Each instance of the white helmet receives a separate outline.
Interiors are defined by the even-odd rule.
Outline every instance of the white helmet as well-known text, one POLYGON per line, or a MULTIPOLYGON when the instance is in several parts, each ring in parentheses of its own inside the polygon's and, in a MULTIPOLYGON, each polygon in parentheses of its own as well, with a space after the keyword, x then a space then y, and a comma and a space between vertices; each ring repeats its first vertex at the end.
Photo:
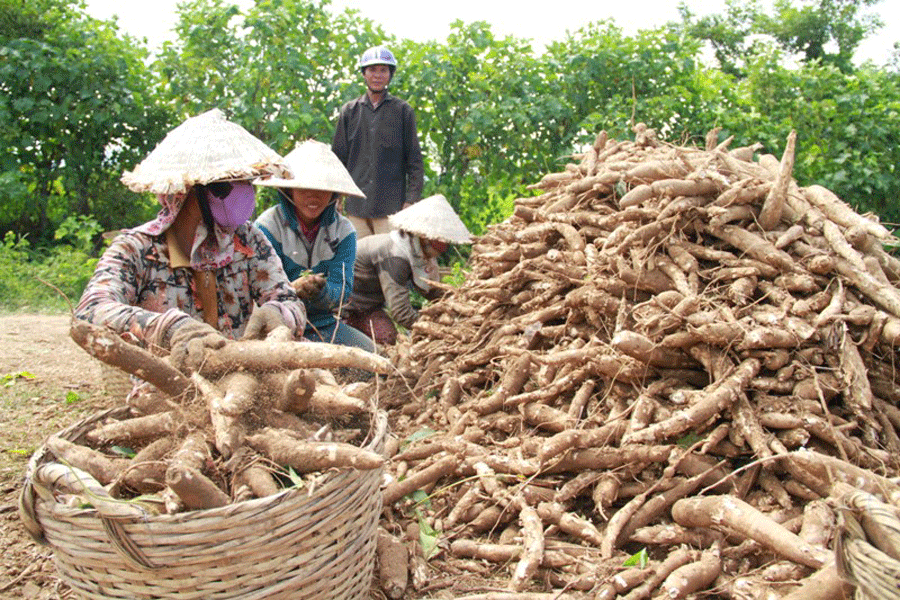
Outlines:
POLYGON ((362 73, 368 66, 381 64, 389 66, 392 77, 397 66, 397 62, 392 52, 386 46, 374 46, 364 51, 358 62, 358 67, 362 73))

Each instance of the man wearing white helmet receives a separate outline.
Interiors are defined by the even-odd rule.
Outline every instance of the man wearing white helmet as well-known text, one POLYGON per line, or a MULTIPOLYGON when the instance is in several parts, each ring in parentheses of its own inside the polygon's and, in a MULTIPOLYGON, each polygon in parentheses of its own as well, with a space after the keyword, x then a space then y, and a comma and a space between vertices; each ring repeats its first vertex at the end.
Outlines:
POLYGON ((444 196, 437 194, 429 197, 391 216, 389 220, 394 229, 388 233, 369 236, 358 242, 354 273, 354 284, 349 303, 344 312, 346 323, 370 336, 379 345, 390 345, 396 342, 397 331, 394 322, 409 329, 419 316, 410 300, 410 293, 413 288, 429 298, 435 290, 431 282, 439 282, 439 276, 436 259, 451 244, 471 242, 471 235, 444 196))
POLYGON ((366 93, 342 106, 332 142, 332 150, 346 167, 365 197, 348 197, 345 201, 344 210, 357 232, 358 238, 377 233, 385 233, 391 230, 387 217, 420 199, 424 182, 423 160, 417 133, 414 111, 408 103, 388 93, 388 87, 397 67, 397 61, 389 49, 383 46, 375 46, 365 51, 357 63, 366 85, 366 93))

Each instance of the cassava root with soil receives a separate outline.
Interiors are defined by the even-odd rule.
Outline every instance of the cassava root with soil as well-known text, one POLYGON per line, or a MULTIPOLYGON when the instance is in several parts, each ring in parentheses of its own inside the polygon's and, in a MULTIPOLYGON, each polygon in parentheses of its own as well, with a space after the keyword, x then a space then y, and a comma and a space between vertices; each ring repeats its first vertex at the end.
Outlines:
MULTIPOLYGON (((694 594, 725 598, 781 598, 824 588, 835 597, 866 585, 860 561, 835 561, 837 543, 852 533, 841 513, 862 511, 848 501, 863 492, 889 505, 897 521, 900 432, 900 384, 894 359, 900 340, 900 262, 886 249, 898 240, 874 218, 858 214, 821 186, 800 187, 792 178, 796 134, 789 136, 782 156, 757 155, 759 146, 731 149, 712 132, 704 148, 678 147, 657 140, 652 130, 638 125, 634 141, 610 141, 604 134, 576 161, 532 186, 540 195, 516 199, 514 214, 474 241, 467 281, 424 309, 409 338, 392 351, 400 372, 381 382, 381 400, 389 399, 391 430, 404 444, 395 444, 382 524, 388 535, 407 540, 410 576, 404 596, 393 586, 390 597, 464 597, 681 598, 694 594), (421 532, 433 530, 436 544, 425 558, 421 532), (629 566, 628 557, 641 555, 647 562, 629 566), (416 577, 427 557, 429 577, 416 577)), ((900 559, 883 535, 872 547, 900 559)), ((859 555, 852 543, 844 543, 844 554, 859 555)))
MULTIPOLYGON (((218 507, 255 497, 266 496, 296 484, 297 478, 337 469, 371 469, 383 467, 384 457, 361 447, 370 431, 374 405, 346 393, 326 367, 359 369, 383 374, 391 368, 386 358, 354 349, 322 344, 283 341, 286 329, 273 332, 266 341, 229 341, 223 349, 211 350, 199 372, 181 372, 167 360, 126 342, 108 330, 74 320, 70 335, 87 353, 144 381, 129 396, 127 410, 106 418, 71 441, 54 434, 44 444, 53 460, 41 465, 41 477, 34 477, 35 494, 52 489, 61 479, 59 474, 48 480, 47 474, 71 471, 82 484, 55 491, 63 503, 95 503, 98 489, 113 502, 136 498, 133 512, 169 513, 218 507)), ((40 525, 28 522, 30 531, 40 539, 40 525)))

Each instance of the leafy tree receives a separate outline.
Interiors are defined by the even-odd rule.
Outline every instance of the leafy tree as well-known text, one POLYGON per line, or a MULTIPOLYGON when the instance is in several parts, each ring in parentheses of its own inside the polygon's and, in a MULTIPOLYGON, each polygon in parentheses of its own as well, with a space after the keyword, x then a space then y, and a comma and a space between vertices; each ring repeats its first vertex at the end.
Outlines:
POLYGON ((761 15, 759 21, 762 32, 770 34, 784 48, 801 54, 805 62, 819 61, 836 66, 845 72, 852 70, 852 56, 859 43, 869 34, 878 29, 883 24, 877 17, 861 13, 865 7, 872 6, 882 0, 820 0, 810 5, 795 7, 790 0, 775 0, 773 15, 761 15), (837 52, 829 52, 829 45, 837 45, 837 52))
POLYGON ((470 224, 477 220, 474 213, 487 206, 501 220, 510 206, 498 196, 485 193, 487 188, 500 184, 514 192, 521 192, 550 168, 555 154, 568 148, 566 137, 568 109, 560 99, 551 95, 543 63, 535 59, 527 42, 511 37, 496 39, 485 22, 466 24, 456 20, 445 44, 431 43, 424 44, 408 43, 399 48, 404 67, 398 71, 397 85, 416 110, 419 133, 423 141, 429 167, 427 189, 445 194, 458 210, 471 213, 470 224))
POLYGON ((684 1, 678 5, 685 32, 691 36, 709 43, 721 70, 731 75, 741 75, 744 58, 754 53, 760 41, 753 35, 757 33, 757 17, 763 13, 758 0, 726 0, 725 14, 711 14, 695 20, 695 15, 684 1))
POLYGON ((552 44, 548 49, 548 65, 557 74, 555 92, 573 110, 570 137, 581 145, 590 144, 599 130, 606 130, 610 137, 631 137, 633 124, 643 122, 655 129, 665 138, 680 141, 700 132, 696 129, 707 126, 712 106, 722 101, 717 87, 712 91, 707 80, 715 75, 701 67, 697 58, 700 44, 698 40, 681 35, 679 31, 667 28, 641 31, 633 37, 624 36, 619 28, 608 21, 590 25, 569 36, 564 42, 552 44))
POLYGON ((836 66, 846 72, 853 70, 852 57, 860 42, 883 25, 879 18, 863 11, 883 0, 812 0, 796 6, 794 0, 774 0, 771 13, 764 12, 758 0, 726 0, 725 14, 715 14, 696 19, 686 3, 679 5, 683 28, 691 35, 710 43, 722 70, 732 74, 740 74, 742 65, 760 50, 761 40, 771 40, 790 55, 798 55, 805 62, 819 61, 836 66))
POLYGON ((176 42, 165 42, 156 66, 169 90, 171 106, 184 118, 217 106, 278 152, 286 153, 306 137, 330 142, 340 104, 358 92, 350 90, 356 82, 356 62, 363 49, 386 39, 382 30, 353 10, 346 10, 336 15, 328 10, 329 0, 259 0, 245 15, 237 5, 222 0, 190 0, 180 5, 176 42))
POLYGON ((125 168, 131 168, 168 120, 166 112, 156 103, 149 72, 143 62, 147 54, 131 37, 118 38, 114 23, 97 21, 84 15, 84 3, 59 0, 37 0, 27 3, 10 0, 0 0, 0 117, 6 125, 0 132, 0 180, 10 184, 0 210, 0 228, 46 240, 57 224, 72 214, 97 215, 106 229, 122 227, 130 215, 142 208, 139 197, 129 194, 118 180, 125 168))

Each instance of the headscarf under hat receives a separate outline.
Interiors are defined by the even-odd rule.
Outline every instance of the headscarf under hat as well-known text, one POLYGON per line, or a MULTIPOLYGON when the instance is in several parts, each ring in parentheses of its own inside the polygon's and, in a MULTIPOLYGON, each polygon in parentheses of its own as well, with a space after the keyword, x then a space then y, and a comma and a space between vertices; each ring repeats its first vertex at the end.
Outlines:
MULTIPOLYGON (((213 109, 197 116, 189 118, 168 133, 150 154, 130 172, 125 172, 121 179, 133 192, 155 192, 162 207, 154 220, 134 229, 154 236, 165 232, 176 218, 192 186, 224 180, 250 179, 264 174, 283 175, 285 168, 283 158, 238 124, 228 121, 221 110, 213 109)), ((214 224, 212 237, 202 220, 198 227, 190 258, 192 268, 206 270, 222 267, 231 261, 234 250, 234 231, 214 224)))
POLYGON ((396 247, 408 261, 410 265, 413 283, 424 293, 430 292, 432 286, 431 283, 440 281, 439 267, 436 259, 427 257, 422 247, 420 237, 398 230, 391 230, 390 235, 396 247))
MULTIPOLYGON (((189 259, 192 267, 196 270, 214 270, 229 264, 233 260, 235 230, 222 227, 214 223, 211 236, 206 224, 201 218, 197 226, 194 240, 189 259)), ((174 221, 186 198, 186 193, 167 195, 158 195, 162 208, 154 219, 132 230, 150 235, 159 235, 164 233, 174 221)))

